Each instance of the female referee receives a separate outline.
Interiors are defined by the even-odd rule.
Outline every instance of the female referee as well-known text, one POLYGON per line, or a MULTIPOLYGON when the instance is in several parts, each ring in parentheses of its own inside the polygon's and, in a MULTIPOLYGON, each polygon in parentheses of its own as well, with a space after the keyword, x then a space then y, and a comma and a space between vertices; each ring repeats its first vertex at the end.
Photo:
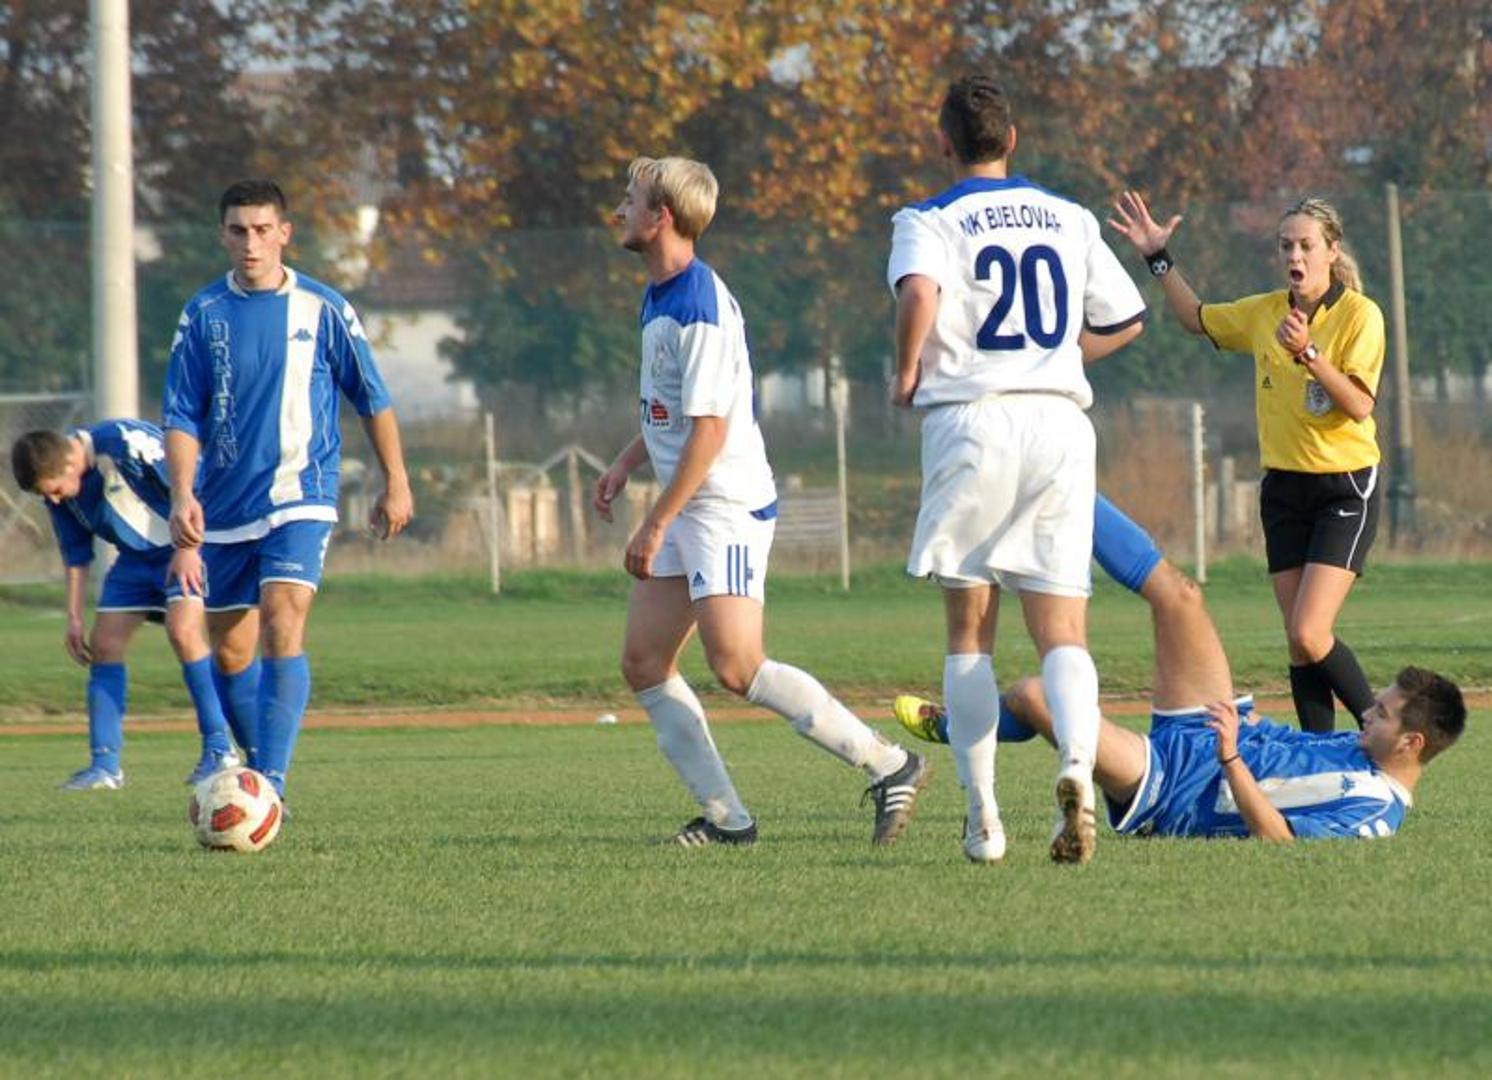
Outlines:
POLYGON ((1288 287, 1226 303, 1203 303, 1181 275, 1166 248, 1182 216, 1157 224, 1140 194, 1130 191, 1120 196, 1109 223, 1134 245, 1163 286, 1168 305, 1186 330, 1209 338, 1216 348, 1253 354, 1256 367, 1256 411, 1263 468, 1260 503, 1269 571, 1288 635, 1291 686, 1301 728, 1324 733, 1335 728, 1334 694, 1360 722, 1375 698, 1355 654, 1334 633, 1334 624, 1375 537, 1381 499, 1378 480, 1379 450, 1372 413, 1385 351, 1384 323, 1379 307, 1362 293, 1356 262, 1344 246, 1341 219, 1330 203, 1306 197, 1284 213, 1278 225, 1278 256, 1288 287))

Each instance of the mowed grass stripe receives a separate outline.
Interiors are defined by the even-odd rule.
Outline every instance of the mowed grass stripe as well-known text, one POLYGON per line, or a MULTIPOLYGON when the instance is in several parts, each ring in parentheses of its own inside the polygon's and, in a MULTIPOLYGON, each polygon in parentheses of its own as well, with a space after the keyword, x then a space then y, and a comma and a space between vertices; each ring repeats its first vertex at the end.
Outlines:
POLYGON ((201 853, 186 827, 183 777, 196 756, 189 735, 140 735, 128 744, 126 789, 79 797, 54 790, 80 754, 75 737, 0 738, 6 798, 0 812, 0 989, 1 1075, 190 1075, 238 1061, 288 1076, 393 1075, 905 1076, 1262 1074, 1481 1075, 1488 1071, 1492 934, 1485 897, 1492 885, 1480 781, 1490 762, 1478 713, 1465 743, 1431 766, 1402 836, 1389 841, 1270 847, 1239 842, 1125 841, 1104 833, 1096 863, 1078 871, 1046 862, 1051 754, 1033 743, 1001 749, 1001 795, 1013 844, 1007 866, 970 867, 959 854, 960 796, 947 755, 906 839, 887 852, 872 851, 861 779, 777 724, 730 725, 717 736, 763 832, 753 851, 682 851, 649 845, 694 812, 643 726, 307 732, 289 792, 296 814, 275 846, 259 857, 201 853))
MULTIPOLYGON (((314 708, 539 708, 631 705, 618 666, 628 584, 621 573, 513 573, 503 597, 491 598, 480 579, 463 577, 427 579, 331 578, 309 622, 314 708)), ((769 583, 767 641, 770 654, 811 670, 836 692, 857 701, 887 696, 898 689, 931 691, 941 680, 943 641, 941 602, 933 585, 909 580, 893 565, 858 573, 854 591, 845 596, 834 580, 777 575, 769 583)), ((1408 661, 1435 668, 1473 686, 1492 686, 1492 564, 1375 566, 1349 600, 1338 628, 1380 686, 1408 661)), ((0 588, 0 724, 82 711, 85 675, 62 651, 61 590, 0 588)), ((1207 591, 1241 688, 1278 692, 1287 684, 1284 636, 1262 564, 1240 559, 1213 568, 1207 591)), ((1147 688, 1152 670, 1148 607, 1099 574, 1090 623, 1093 650, 1105 693, 1138 693, 1147 688)), ((178 667, 158 628, 144 627, 130 658, 130 708, 137 716, 189 709, 178 667)), ((1004 682, 1036 669, 1015 605, 1007 603, 1001 622, 997 664, 1004 682)), ((685 672, 711 702, 723 702, 695 644, 685 654, 685 672)))

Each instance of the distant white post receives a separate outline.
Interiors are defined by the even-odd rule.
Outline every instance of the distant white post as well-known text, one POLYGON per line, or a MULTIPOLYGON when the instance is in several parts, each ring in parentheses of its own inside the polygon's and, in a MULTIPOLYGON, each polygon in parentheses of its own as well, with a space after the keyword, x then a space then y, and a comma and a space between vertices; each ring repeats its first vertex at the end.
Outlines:
POLYGON ((93 73, 92 98, 92 240, 93 358, 95 418, 139 415, 135 271, 133 244, 134 224, 131 113, 131 74, 127 0, 90 0, 93 73))
POLYGON ((500 524, 497 479, 498 467, 495 438, 495 423, 493 413, 487 410, 484 417, 486 469, 489 563, 490 584, 492 595, 498 595, 500 591, 500 539, 499 528, 500 524))
POLYGON ((848 522, 847 464, 846 443, 846 423, 849 400, 849 383, 842 370, 842 363, 837 355, 830 360, 831 400, 835 423, 838 481, 839 546, 842 590, 848 592, 850 588, 850 552, 848 522))
POLYGON ((1193 479, 1192 492, 1194 527, 1195 575, 1198 583, 1205 584, 1207 580, 1205 538, 1206 528, 1205 509, 1204 409, 1201 403, 1193 402, 1190 409, 1191 458, 1193 479))

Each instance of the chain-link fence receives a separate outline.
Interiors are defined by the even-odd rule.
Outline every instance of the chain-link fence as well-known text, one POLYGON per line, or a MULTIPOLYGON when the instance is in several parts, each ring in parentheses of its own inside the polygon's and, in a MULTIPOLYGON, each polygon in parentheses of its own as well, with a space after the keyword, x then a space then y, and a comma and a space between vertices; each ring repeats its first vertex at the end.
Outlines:
MULTIPOLYGON (((314 240, 302 232, 292 262, 341 286, 358 306, 400 413, 419 512, 407 539, 380 545, 361 526, 379 481, 349 466, 343 528, 330 567, 403 572, 487 568, 495 540, 501 565, 607 564, 619 560, 631 518, 606 526, 590 510, 590 487, 599 468, 636 433, 637 307, 644 282, 639 262, 601 228, 509 232, 493 236, 480 252, 391 245, 363 263, 318 261, 314 240), (483 418, 495 417, 495 463, 490 480, 483 418)), ((851 381, 847 436, 850 544, 854 561, 900 558, 910 533, 918 492, 917 418, 886 403, 894 305, 883 278, 889 233, 883 222, 848 237, 828 237, 809 227, 750 229, 732 220, 729 202, 699 248, 739 297, 751 337, 759 416, 785 499, 779 564, 833 567, 838 539, 825 526, 825 498, 838 487, 828 372, 837 366, 851 381), (815 526, 793 527, 793 499, 815 526)), ((1482 242, 1492 231, 1492 193, 1407 191, 1402 194, 1407 338, 1412 377, 1416 528, 1396 538, 1399 551, 1484 556, 1492 550, 1492 414, 1487 405, 1492 344, 1492 266, 1482 242)), ((1219 551, 1258 549, 1252 489, 1259 472, 1251 362, 1184 333, 1166 311, 1163 296, 1119 238, 1108 234, 1151 303, 1151 320, 1141 340, 1093 368, 1102 486, 1174 550, 1191 550, 1194 514, 1187 411, 1193 401, 1204 407, 1209 541, 1219 551)), ((1170 249, 1203 298, 1221 300, 1282 287, 1273 241, 1279 215, 1294 195, 1276 201, 1160 207, 1187 215, 1170 249)), ((87 292, 54 287, 67 271, 60 265, 14 279, 8 305, 28 313, 31 345, 0 342, 0 389, 78 386, 77 328, 87 326, 87 292), (49 352, 34 342, 67 342, 49 352)), ((156 227, 142 244, 141 364, 142 414, 157 417, 167 344, 182 300, 219 260, 195 227, 156 227)), ((1386 208, 1380 189, 1335 193, 1370 296, 1390 315, 1386 208)), ((0 487, 0 577, 30 576, 53 569, 41 508, 0 487)), ((6 440, 26 426, 62 426, 78 413, 76 399, 20 398, 5 408, 6 440)), ((1376 413, 1387 464, 1395 437, 1389 359, 1376 413)), ((343 434, 348 458, 372 461, 354 420, 343 434)), ((72 244, 26 245, 42 260, 76 258, 72 244)))
POLYGON ((15 440, 24 433, 35 430, 64 430, 81 422, 89 405, 86 396, 78 394, 0 394, 0 583, 11 584, 60 579, 62 564, 44 504, 35 494, 20 491, 15 482, 10 455, 15 440))

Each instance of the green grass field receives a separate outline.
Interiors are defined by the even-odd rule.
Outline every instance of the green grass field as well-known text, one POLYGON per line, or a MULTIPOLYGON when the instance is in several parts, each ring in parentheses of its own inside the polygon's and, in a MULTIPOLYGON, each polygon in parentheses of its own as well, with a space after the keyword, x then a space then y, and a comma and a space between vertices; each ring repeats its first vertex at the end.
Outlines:
MULTIPOLYGON (((649 845, 693 813, 644 725, 307 731, 291 783, 295 817, 269 851, 249 858, 198 851, 184 819, 193 736, 136 733, 126 747, 129 786, 121 792, 65 795, 55 785, 83 760, 76 733, 0 738, 0 1076, 258 1074, 292 1076, 849 1076, 1487 1075, 1492 1069, 1492 869, 1483 778, 1492 764, 1479 712, 1462 744, 1431 767, 1403 832, 1391 841, 1269 847, 1243 842, 1120 840, 1105 832, 1092 866, 1060 869, 1045 861, 1052 755, 1036 743, 1001 750, 1001 796, 1013 848, 1003 867, 970 867, 959 854, 960 793, 946 754, 908 835, 893 850, 872 852, 858 778, 774 721, 720 725, 716 736, 763 831, 753 851, 681 851, 649 845)), ((612 578, 534 575, 494 605, 466 583, 332 582, 314 614, 317 705, 506 705, 622 703, 614 668, 623 596, 612 578)), ((868 700, 937 681, 940 618, 934 593, 885 572, 846 600, 816 582, 773 579, 772 650, 868 700)), ((1342 628, 1379 679, 1412 658, 1481 686, 1492 681, 1487 568, 1384 567, 1352 601, 1342 628)), ((54 592, 25 590, 0 601, 0 687, 8 719, 63 718, 82 686, 62 655, 54 592)), ((1260 570, 1226 566, 1209 594, 1244 681, 1279 686, 1284 651, 1260 570)), ((1150 665, 1144 605, 1106 589, 1094 604, 1095 649, 1107 689, 1142 688, 1150 665)), ((142 643, 134 692, 140 709, 171 710, 183 701, 158 632, 142 643)), ((1029 670, 1029 654, 1011 648, 1001 669, 1029 670)))
MULTIPOLYGON (((629 703, 617 666, 627 591, 625 574, 605 572, 512 574, 501 598, 492 598, 478 578, 393 579, 333 578, 327 582, 313 614, 308 641, 313 661, 314 708, 481 707, 508 709, 539 705, 629 703)), ((809 668, 840 693, 860 700, 938 684, 942 672, 943 626, 938 590, 887 565, 858 574, 848 596, 829 578, 774 576, 769 583, 768 643, 771 653, 809 668)), ((1376 566, 1351 597, 1339 627, 1377 683, 1386 683, 1405 661, 1445 670, 1469 685, 1492 686, 1492 564, 1376 566)), ((0 723, 82 711, 83 672, 64 656, 61 591, 48 587, 0 590, 0 723)), ((1285 687, 1285 641, 1263 568, 1256 562, 1234 561, 1213 568, 1207 594, 1241 686, 1267 692, 1285 687)), ((1151 657, 1147 606, 1105 579, 1098 582, 1091 619, 1093 646, 1105 693, 1134 694, 1149 685, 1151 657)), ((178 669, 158 628, 143 627, 131 656, 131 709, 143 714, 188 708, 178 669)), ((1002 678, 1033 672, 1035 664, 1014 604, 1003 613, 998 663, 1002 678)), ((685 672, 703 688, 713 684, 696 646, 685 672)))

